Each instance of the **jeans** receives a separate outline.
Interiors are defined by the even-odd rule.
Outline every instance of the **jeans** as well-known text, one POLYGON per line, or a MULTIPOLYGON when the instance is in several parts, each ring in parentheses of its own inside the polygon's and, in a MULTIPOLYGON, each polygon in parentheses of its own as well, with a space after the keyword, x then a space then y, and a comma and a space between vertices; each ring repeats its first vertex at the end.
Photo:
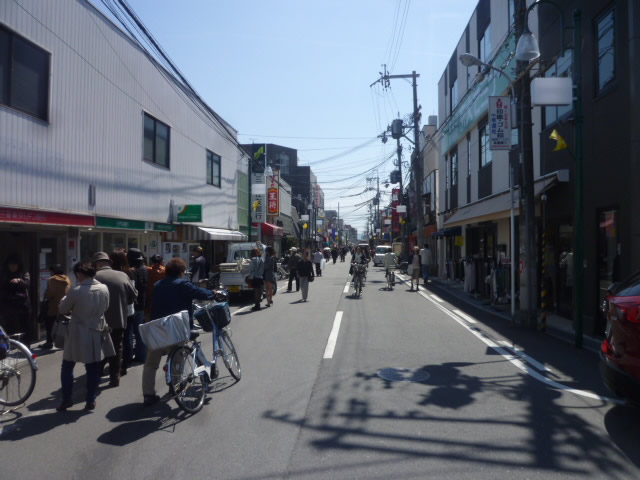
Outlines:
POLYGON ((288 291, 292 291, 292 284, 294 277, 295 279, 296 287, 296 291, 299 291, 300 287, 299 277, 298 277, 297 273, 297 269, 292 268, 290 271, 289 275, 288 286, 288 291))
MULTIPOLYGON (((86 403, 94 403, 97 396, 98 385, 99 386, 101 362, 85 363, 86 375, 86 403)), ((76 363, 71 361, 63 360, 61 370, 61 379, 63 403, 71 403, 72 401, 73 382, 74 382, 73 370, 76 363)))
POLYGON ((146 358, 146 347, 139 334, 139 327, 144 321, 144 310, 136 310, 134 315, 127 318, 127 326, 124 333, 123 346, 123 353, 122 368, 126 369, 133 359, 144 363, 146 358), (134 338, 135 340, 135 347, 134 344, 134 338))
POLYGON ((429 278, 429 265, 422 265, 422 276, 424 280, 424 284, 425 282, 425 285, 429 278))
POLYGON ((315 263, 316 275, 317 276, 321 276, 321 263, 315 263))

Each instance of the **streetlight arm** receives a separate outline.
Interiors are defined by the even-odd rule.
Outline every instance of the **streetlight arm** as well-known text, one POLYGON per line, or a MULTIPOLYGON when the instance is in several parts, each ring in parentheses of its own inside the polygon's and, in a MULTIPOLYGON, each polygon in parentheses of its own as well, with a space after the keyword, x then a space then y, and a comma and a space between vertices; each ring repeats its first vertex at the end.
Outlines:
POLYGON ((524 33, 531 33, 528 22, 529 17, 529 13, 536 7, 541 4, 548 4, 552 5, 560 12, 561 28, 561 38, 562 54, 563 56, 566 50, 565 35, 564 11, 559 4, 552 0, 537 0, 528 7, 526 11, 525 18, 525 28, 524 33))
POLYGON ((511 93, 511 97, 515 98, 514 82, 511 78, 505 71, 483 61, 473 55, 468 53, 464 53, 459 56, 459 59, 464 66, 483 66, 496 71, 505 77, 509 83, 509 88, 511 93))

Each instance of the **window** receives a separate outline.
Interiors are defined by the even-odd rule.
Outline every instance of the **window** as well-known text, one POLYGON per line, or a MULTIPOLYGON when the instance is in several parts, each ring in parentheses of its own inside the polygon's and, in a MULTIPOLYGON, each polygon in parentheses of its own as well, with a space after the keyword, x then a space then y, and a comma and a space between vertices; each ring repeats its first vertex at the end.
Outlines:
MULTIPOLYGON (((545 71, 544 76, 548 78, 551 77, 570 77, 572 72, 571 67, 572 60, 571 51, 566 51, 564 55, 560 57, 545 71)), ((571 104, 564 106, 550 106, 544 107, 544 124, 545 128, 554 123, 560 118, 570 112, 572 108, 571 104)))
POLYGON ((467 176, 471 176, 472 171, 471 152, 471 137, 469 133, 467 136, 467 176))
POLYGON ((615 19, 614 14, 615 10, 611 9, 596 21, 597 37, 597 79, 598 91, 609 85, 615 78, 615 19))
POLYGON ((456 80, 455 80, 450 88, 450 109, 452 113, 455 108, 459 100, 458 95, 458 81, 456 77, 456 80))
POLYGON ((490 57, 492 51, 491 42, 491 25, 489 24, 486 28, 483 35, 478 42, 479 59, 486 63, 489 63, 490 57))
POLYGON ((457 185, 458 177, 458 162, 457 149, 450 154, 451 172, 451 185, 453 186, 457 185))
POLYGON ((512 26, 515 25, 516 21, 515 0, 508 0, 508 17, 509 31, 510 31, 512 26))
POLYGON ((450 185, 450 179, 449 158, 447 157, 445 157, 445 185, 447 190, 449 189, 450 185))
POLYGON ((0 26, 0 103, 44 120, 48 120, 49 84, 50 54, 22 37, 0 26))
POLYGON ((283 153, 279 153, 277 154, 276 155, 276 163, 281 174, 288 175, 289 173, 289 157, 287 154, 283 153))
POLYGON ((221 187, 221 157, 208 150, 206 152, 206 183, 217 187, 221 187))
POLYGON ((144 159, 169 169, 170 165, 169 149, 170 147, 170 128, 165 124, 145 113, 144 118, 144 159))
POLYGON ((479 129, 479 148, 480 168, 481 168, 491 163, 492 159, 492 152, 490 149, 490 142, 488 125, 486 123, 481 127, 479 129))

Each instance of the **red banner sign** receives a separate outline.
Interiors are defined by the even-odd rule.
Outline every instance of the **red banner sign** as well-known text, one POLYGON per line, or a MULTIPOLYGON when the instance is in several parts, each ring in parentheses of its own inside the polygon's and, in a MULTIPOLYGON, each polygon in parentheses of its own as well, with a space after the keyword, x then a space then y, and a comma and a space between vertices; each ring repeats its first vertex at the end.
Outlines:
POLYGON ((21 223, 46 224, 54 225, 75 226, 95 226, 95 217, 65 213, 44 211, 16 209, 17 208, 0 207, 0 222, 21 223))
POLYGON ((267 190, 267 214, 275 216, 279 215, 279 175, 280 174, 276 173, 270 178, 269 187, 267 190))

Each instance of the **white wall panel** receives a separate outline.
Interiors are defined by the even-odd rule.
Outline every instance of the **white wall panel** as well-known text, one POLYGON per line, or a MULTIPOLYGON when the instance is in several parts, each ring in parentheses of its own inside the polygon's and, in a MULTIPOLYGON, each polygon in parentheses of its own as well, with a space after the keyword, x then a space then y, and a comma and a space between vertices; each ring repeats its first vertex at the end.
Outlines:
POLYGON ((75 0, 57 0, 53 2, 37 0, 0 1, 0 22, 51 53, 49 124, 0 105, 0 204, 107 215, 161 222, 168 220, 170 202, 204 204, 204 225, 237 229, 237 172, 240 153, 215 127, 175 83, 166 79, 159 69, 112 24, 88 3, 75 0), (142 161, 144 111, 171 127, 170 170, 142 161), (222 189, 206 184, 206 148, 222 157, 222 189), (96 207, 92 210, 88 204, 89 184, 96 184, 96 207))

